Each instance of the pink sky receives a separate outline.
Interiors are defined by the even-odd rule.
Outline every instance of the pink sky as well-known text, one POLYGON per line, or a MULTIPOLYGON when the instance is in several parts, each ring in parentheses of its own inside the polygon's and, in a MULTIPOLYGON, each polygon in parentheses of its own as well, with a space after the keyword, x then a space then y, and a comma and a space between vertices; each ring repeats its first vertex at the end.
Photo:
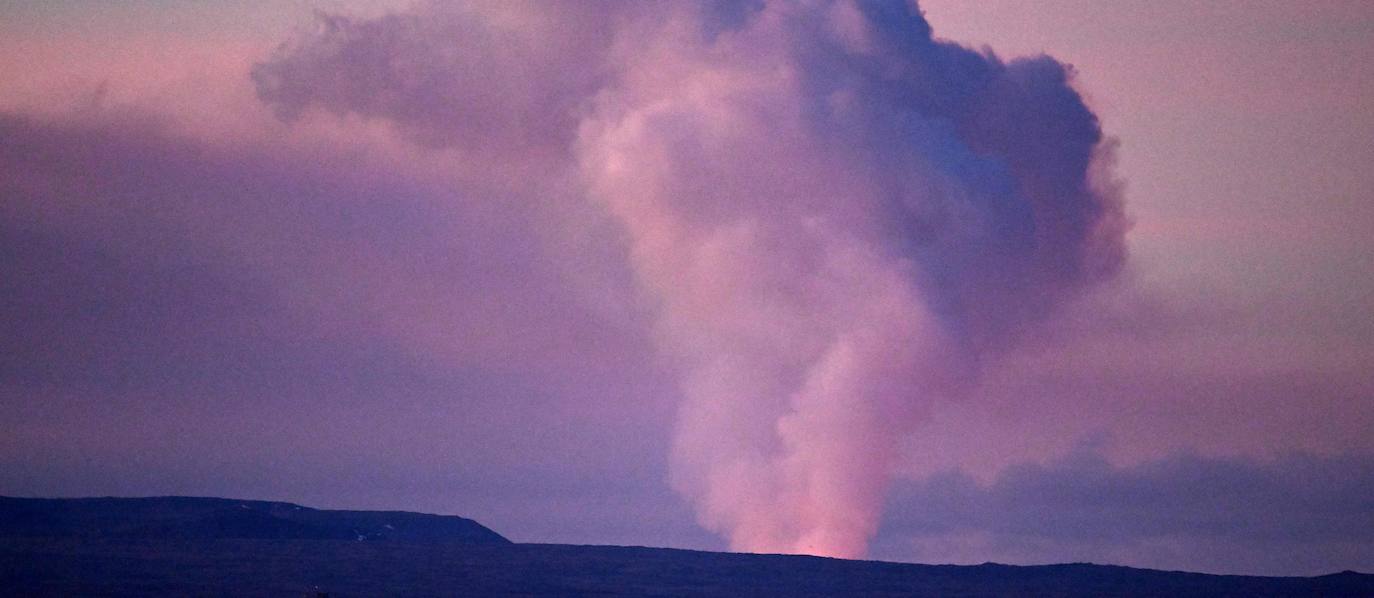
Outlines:
MULTIPOLYGON (((904 340, 931 318, 888 282, 901 268, 861 251, 819 250, 764 228, 721 228, 710 245, 678 242, 754 196, 761 214, 779 194, 838 189, 862 202, 867 182, 833 163, 853 156, 809 151, 804 132, 735 108, 749 101, 776 111, 794 96, 771 62, 788 30, 758 26, 735 42, 731 62, 672 27, 610 43, 620 23, 676 22, 675 9, 646 5, 620 21, 571 5, 480 4, 437 25, 469 33, 457 63, 420 103, 327 92, 329 63, 291 62, 289 73, 321 77, 269 98, 250 76, 284 41, 311 39, 316 9, 367 20, 390 14, 450 14, 423 3, 306 1, 205 8, 151 1, 30 3, 0 7, 0 176, 3 232, 5 353, 19 357, 0 369, 0 406, 18 416, 0 448, 0 495, 200 494, 295 500, 319 506, 413 509, 466 514, 520 541, 597 542, 725 548, 739 511, 710 502, 744 500, 682 482, 683 415, 714 396, 782 384, 765 376, 730 386, 731 367, 701 366, 703 355, 748 355, 736 368, 791 368, 819 330, 868 329, 838 314, 891 312, 889 337, 869 337, 864 363, 932 363, 904 340), (860 301, 820 283, 799 292, 778 272, 816 255, 845 257, 851 276, 820 280, 878 289, 860 301), (826 307, 813 310, 736 296, 782 289, 826 307), (767 337, 800 347, 758 355, 733 343, 767 337), (590 116, 562 119, 573 110, 581 88, 601 90, 590 116), (602 52, 629 75, 610 74, 583 57, 602 52), (577 140, 578 157, 566 159, 558 135, 577 140), (293 121, 277 117, 292 101, 305 107, 293 121), (712 160, 732 152, 769 161, 712 160)), ((1207 495, 1207 476, 1186 484, 1191 467, 1209 471, 1241 500, 1275 500, 1304 468, 1359 478, 1374 458, 1374 208, 1374 10, 1365 2, 1221 2, 926 0, 920 4, 936 38, 991 50, 1004 61, 1044 53, 1075 68, 1074 86, 1117 145, 1114 176, 1124 184, 1128 258, 1114 280, 1074 292, 1016 348, 978 362, 982 372, 971 389, 936 393, 907 424, 870 430, 896 438, 892 483, 885 513, 855 527, 876 558, 930 562, 1096 560, 1146 566, 1277 574, 1374 568, 1374 526, 1328 538, 1294 509, 1290 540, 1315 556, 1294 565, 1274 556, 1299 546, 1234 535, 1194 537, 1172 530, 1117 537, 1084 525, 1082 537, 1065 538, 972 518, 948 529, 919 520, 922 504, 967 487, 990 503, 1062 478, 1168 489, 1164 503, 1207 495)), ((1313 498, 1359 521, 1359 484, 1313 498)), ((792 466, 844 469, 798 448, 792 466)), ((839 30, 839 40, 862 50, 863 30, 839 30)), ((820 438, 844 427, 794 423, 820 438)), ((825 215, 860 222, 870 214, 850 208, 825 215)), ((1153 522, 1150 506, 1118 515, 1153 522)), ((757 404, 741 404, 738 419, 760 417, 757 404)), ((427 38, 387 56, 429 49, 427 38)), ((845 24, 842 1, 826 18, 845 24)), ((796 511, 825 512, 828 498, 796 511)), ((923 372, 917 387, 942 386, 923 372)))

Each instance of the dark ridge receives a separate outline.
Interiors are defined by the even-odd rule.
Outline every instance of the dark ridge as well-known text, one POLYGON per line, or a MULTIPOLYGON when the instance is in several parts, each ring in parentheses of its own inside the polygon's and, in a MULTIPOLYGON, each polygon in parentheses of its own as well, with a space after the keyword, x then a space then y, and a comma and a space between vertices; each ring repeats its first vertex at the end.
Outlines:
POLYGON ((972 566, 910 564, 785 555, 723 553, 640 547, 515 544, 468 519, 398 512, 316 510, 288 503, 205 498, 170 497, 138 499, 0 499, 0 594, 32 596, 328 595, 332 597, 395 595, 420 596, 490 595, 571 596, 603 595, 674 596, 1374 596, 1374 576, 1348 571, 1315 577, 1269 577, 1204 574, 1078 563, 1040 566, 1015 566, 990 563, 972 566))
POLYGON ((389 511, 320 510, 283 502, 185 497, 44 499, 0 497, 0 537, 134 538, 157 539, 338 539, 372 541, 445 542, 468 544, 510 544, 509 540, 472 520, 460 517, 389 511))

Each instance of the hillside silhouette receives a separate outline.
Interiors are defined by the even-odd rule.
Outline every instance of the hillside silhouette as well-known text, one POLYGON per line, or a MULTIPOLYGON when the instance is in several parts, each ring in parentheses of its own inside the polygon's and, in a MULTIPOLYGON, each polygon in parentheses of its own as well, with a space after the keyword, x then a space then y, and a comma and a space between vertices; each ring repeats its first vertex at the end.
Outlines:
POLYGON ((377 596, 503 595, 568 596, 599 595, 672 596, 815 596, 819 595, 928 596, 1374 596, 1374 575, 1347 572, 1315 577, 1267 577, 1216 575, 1089 564, 1013 566, 990 563, 972 566, 910 564, 800 556, 724 553, 636 547, 517 544, 467 518, 400 512, 318 510, 288 503, 225 499, 166 497, 162 498, 30 499, 0 497, 0 593, 29 596, 282 595, 377 596))
POLYGON ((405 542, 451 542, 474 545, 509 544, 509 540, 472 520, 461 517, 390 511, 323 510, 282 502, 193 497, 43 499, 0 497, 0 537, 97 538, 125 538, 198 540, 223 539, 283 539, 392 541, 405 542))

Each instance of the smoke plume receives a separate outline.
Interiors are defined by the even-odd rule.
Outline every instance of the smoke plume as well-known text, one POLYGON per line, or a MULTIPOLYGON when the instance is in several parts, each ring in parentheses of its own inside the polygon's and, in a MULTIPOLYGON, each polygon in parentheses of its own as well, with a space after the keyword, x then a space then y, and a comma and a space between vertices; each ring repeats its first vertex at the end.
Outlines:
POLYGON ((968 392, 983 362, 1017 346, 1073 295, 1112 276, 1122 263, 1125 220, 1111 181, 1103 176, 1108 150, 1096 118, 1071 86, 1072 69, 1046 56, 1010 61, 935 39, 919 9, 907 2, 812 1, 701 4, 475 3, 456 8, 434 4, 366 22, 325 16, 318 32, 283 48, 253 72, 260 97, 287 119, 315 110, 385 120, 422 146, 452 150, 459 160, 494 160, 544 181, 542 187, 600 208, 622 229, 634 280, 653 305, 655 340, 680 373, 682 398, 672 457, 671 484, 695 505, 701 524, 728 537, 734 550, 861 556, 876 530, 902 436, 917 432, 926 405, 968 392))

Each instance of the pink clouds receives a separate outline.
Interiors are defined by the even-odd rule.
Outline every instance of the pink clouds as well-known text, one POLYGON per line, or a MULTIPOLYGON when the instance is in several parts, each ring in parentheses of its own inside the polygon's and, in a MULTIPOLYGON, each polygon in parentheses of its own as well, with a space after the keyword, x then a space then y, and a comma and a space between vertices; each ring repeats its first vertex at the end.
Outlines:
POLYGON ((925 23, 899 6, 862 9, 843 3, 802 6, 778 3, 765 6, 739 26, 705 42, 692 29, 672 24, 624 67, 623 81, 600 95, 578 141, 591 196, 626 226, 639 281, 660 301, 659 340, 684 373, 684 395, 675 450, 674 485, 697 503, 702 523, 729 536, 734 549, 860 556, 876 528, 886 485, 894 469, 898 439, 913 428, 930 402, 969 387, 985 350, 1004 345, 1077 286, 1111 274, 1121 259, 1121 217, 1116 199, 1091 187, 1088 165, 1101 135, 1058 64, 1046 59, 1007 65, 953 46, 931 43, 925 23))
POLYGON ((707 10, 611 11, 602 30, 547 28, 541 14, 521 10, 424 8, 371 21, 326 17, 318 34, 285 48, 253 72, 260 96, 289 119, 312 107, 390 121, 418 143, 547 169, 554 194, 587 198, 625 228, 631 265, 658 312, 657 338, 683 379, 683 400, 674 457, 674 485, 697 503, 703 524, 728 535, 737 549, 860 556, 875 527, 900 436, 919 420, 923 402, 967 388, 984 352, 1006 346, 1074 289, 1111 274, 1121 261, 1122 218, 1117 200, 1087 178, 1101 136, 1095 120, 1067 84, 1067 71, 1049 58, 1005 64, 952 45, 933 43, 921 17, 898 4, 864 7, 841 2, 811 5, 767 4, 722 28, 707 10))

